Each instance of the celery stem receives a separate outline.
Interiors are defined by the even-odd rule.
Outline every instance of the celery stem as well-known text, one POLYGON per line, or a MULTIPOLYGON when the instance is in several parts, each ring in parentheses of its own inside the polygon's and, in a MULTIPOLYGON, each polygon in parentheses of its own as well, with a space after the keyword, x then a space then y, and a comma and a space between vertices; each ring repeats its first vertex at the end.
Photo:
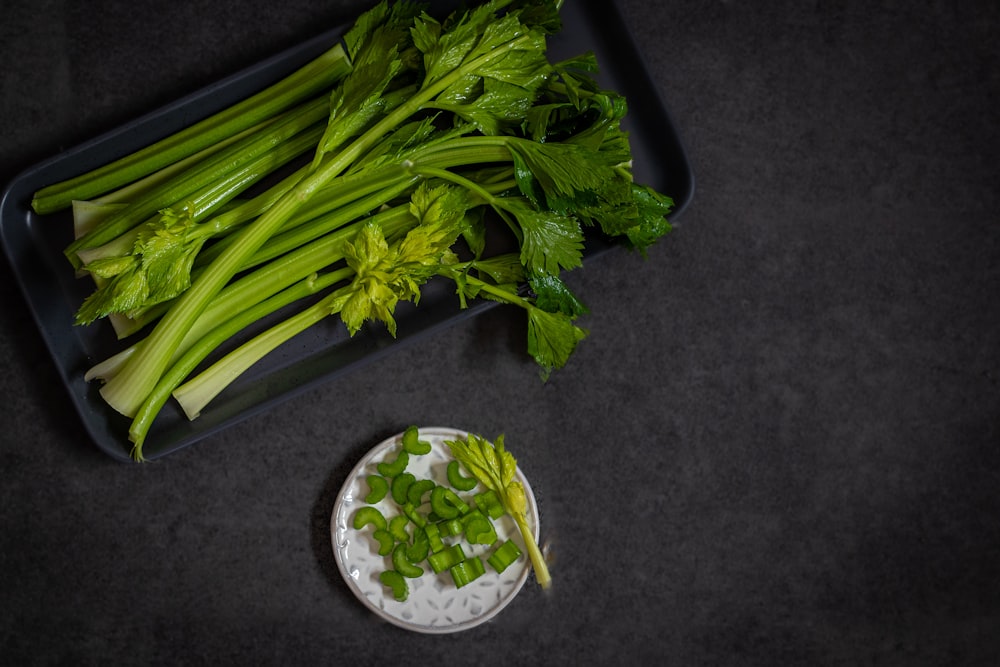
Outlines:
POLYGON ((138 412, 129 429, 129 438, 133 442, 132 457, 136 460, 143 460, 143 444, 154 419, 171 394, 197 366, 216 348, 238 332, 283 307, 315 293, 350 277, 354 272, 345 268, 324 275, 306 279, 263 301, 220 324, 203 336, 180 357, 163 376, 138 412))
POLYGON ((134 181, 255 125, 332 86, 350 71, 351 67, 343 46, 338 43, 313 60, 281 80, 256 94, 180 131, 129 155, 79 176, 43 188, 36 193, 32 203, 34 210, 40 214, 50 213, 67 207, 71 201, 91 199, 134 181))
POLYGON ((534 570, 537 583, 544 589, 548 589, 551 585, 551 576, 546 561, 535 540, 534 535, 527 523, 526 519, 523 515, 517 514, 513 516, 519 528, 523 538, 534 570))

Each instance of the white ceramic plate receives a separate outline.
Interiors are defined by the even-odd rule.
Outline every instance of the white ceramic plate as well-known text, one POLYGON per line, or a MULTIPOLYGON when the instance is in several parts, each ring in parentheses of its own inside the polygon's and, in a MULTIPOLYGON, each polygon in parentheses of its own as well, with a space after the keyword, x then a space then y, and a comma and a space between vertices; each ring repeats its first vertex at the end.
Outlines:
MULTIPOLYGON (((472 628, 489 620, 506 607, 523 586, 531 568, 523 542, 515 523, 506 515, 494 522, 499 540, 514 539, 523 554, 500 575, 487 565, 485 575, 458 589, 447 572, 436 574, 424 563, 425 575, 408 581, 409 595, 405 602, 398 602, 378 578, 381 572, 392 567, 390 558, 378 555, 370 528, 360 531, 353 529, 353 516, 358 509, 367 505, 364 499, 369 490, 365 478, 376 471, 376 465, 383 460, 394 460, 402 444, 402 432, 378 444, 361 459, 349 475, 335 502, 331 521, 332 543, 338 567, 349 587, 362 603, 382 618, 405 629, 426 633, 448 633, 472 628)), ((410 456, 407 470, 419 478, 429 478, 447 485, 446 468, 451 456, 445 441, 467 438, 468 432, 442 427, 419 428, 419 440, 430 442, 432 447, 428 455, 410 456)), ((528 520, 537 541, 539 531, 538 513, 533 491, 519 468, 515 477, 523 484, 528 503, 528 520)), ((375 505, 388 519, 400 513, 390 496, 375 505)), ((463 543, 466 554, 486 557, 490 547, 463 543)), ((480 485, 471 491, 459 493, 463 498, 483 490, 480 485)))

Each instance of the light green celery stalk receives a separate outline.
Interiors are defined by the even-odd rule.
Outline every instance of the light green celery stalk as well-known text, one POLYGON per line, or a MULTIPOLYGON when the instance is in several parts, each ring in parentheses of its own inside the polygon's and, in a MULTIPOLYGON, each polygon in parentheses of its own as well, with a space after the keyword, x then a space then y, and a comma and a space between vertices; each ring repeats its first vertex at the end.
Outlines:
MULTIPOLYGON (((433 143, 401 155, 394 155, 363 170, 339 177, 319 192, 282 227, 281 231, 270 238, 240 270, 245 271, 292 250, 366 213, 365 206, 372 210, 411 190, 423 177, 426 170, 486 163, 510 163, 510 152, 500 146, 469 146, 451 137, 439 144, 433 143)), ((273 202, 277 195, 269 191, 258 197, 213 218, 210 222, 177 235, 174 240, 182 247, 190 240, 209 236, 213 238, 250 219, 246 212, 258 213, 266 209, 260 198, 273 202)), ((164 311, 149 302, 130 313, 131 320, 115 323, 120 338, 134 332, 160 315, 164 311)), ((198 253, 191 271, 192 279, 206 265, 225 250, 231 239, 223 238, 198 253)), ((135 240, 123 236, 118 250, 94 249, 95 256, 124 255, 134 248, 135 240)), ((181 282, 187 267, 177 262, 172 269, 181 275, 164 274, 168 280, 181 282)), ((281 192, 291 186, 279 184, 281 192)), ((510 174, 509 167, 497 173, 510 174)), ((150 285, 149 290, 160 289, 150 285)))
MULTIPOLYGON (((318 161, 316 169, 255 221, 238 232, 234 241, 178 299, 152 330, 145 345, 128 359, 123 370, 102 387, 101 394, 112 408, 127 416, 134 416, 169 364, 175 350, 196 319, 241 266, 320 188, 346 170, 372 146, 438 96, 471 77, 489 77, 509 75, 515 63, 521 71, 532 56, 545 62, 545 35, 521 24, 515 14, 497 18, 493 14, 502 3, 489 3, 484 7, 467 13, 476 20, 451 22, 447 31, 427 16, 416 19, 411 32, 408 25, 395 30, 420 37, 418 47, 424 52, 427 75, 419 91, 384 116, 373 114, 371 109, 396 76, 404 72, 399 37, 388 43, 375 39, 377 29, 365 46, 374 45, 369 54, 356 60, 351 73, 344 81, 341 91, 353 91, 354 96, 337 107, 349 118, 357 114, 366 116, 365 130, 341 149, 326 142, 320 151, 337 150, 329 157, 318 161)), ((333 113, 331 122, 341 123, 345 118, 333 113)))
POLYGON ((103 219, 127 206, 126 202, 109 202, 98 200, 73 200, 72 207, 74 238, 80 238, 91 230, 103 219))
MULTIPOLYGON (((234 380, 271 351, 298 334, 332 314, 338 313, 347 297, 347 290, 337 290, 310 307, 289 317, 255 337, 250 341, 215 363, 205 371, 177 387, 172 393, 188 418, 192 420, 199 416, 203 408, 234 380)), ((151 397, 156 399, 153 403, 148 399, 129 430, 129 438, 133 443, 132 458, 139 461, 143 460, 142 445, 147 430, 146 405, 150 411, 157 411, 167 397, 160 398, 155 390, 151 397)), ((215 341, 211 339, 201 339, 205 342, 192 349, 199 353, 201 345, 211 347, 215 341)), ((185 363, 178 371, 178 375, 194 368, 185 363)), ((172 383, 173 370, 164 379, 172 383)), ((342 271, 349 275, 354 272, 349 268, 342 271)), ((257 309, 246 312, 252 316, 257 309)))
MULTIPOLYGON (((216 228, 218 235, 222 235, 259 215, 283 194, 289 190, 304 174, 304 168, 300 168, 269 187, 263 192, 250 199, 228 207, 223 211, 217 211, 212 220, 212 226, 216 228)), ((84 265, 98 259, 127 253, 134 242, 138 231, 137 227, 102 245, 77 251, 77 255, 84 265)), ((86 216, 88 204, 96 204, 98 211, 105 206, 125 207, 130 197, 123 192, 133 186, 128 186, 108 197, 86 202, 74 201, 74 211, 78 205, 82 205, 81 212, 86 216)), ((180 171, 174 168, 182 163, 177 163, 147 178, 159 177, 169 170, 172 176, 180 171)), ((184 169, 191 167, 197 162, 185 160, 184 169)), ((207 150, 193 157, 201 158, 211 153, 207 150)), ((186 199, 185 206, 198 197, 186 199)), ((287 144, 282 144, 279 149, 288 150, 287 144)), ((157 178, 157 183, 162 183, 166 178, 157 178)), ((253 164, 243 169, 254 170, 253 164)), ((149 188, 142 188, 139 192, 146 192, 149 188)), ((83 217, 82 223, 87 223, 87 217, 83 217)), ((262 177, 269 175, 260 170, 262 177)), ((268 160, 266 154, 260 160, 268 160)), ((196 219, 205 215, 195 215, 196 219)), ((235 179, 243 178, 236 174, 235 179)), ((215 185, 210 183, 209 189, 215 185)))
MULTIPOLYGON (((322 206, 310 207, 308 211, 301 209, 244 264, 241 271, 250 269, 295 249, 384 205, 388 205, 398 197, 407 194, 421 179, 399 170, 387 178, 358 181, 356 186, 345 182, 332 189, 322 206)), ((231 241, 227 237, 199 254, 199 267, 205 266, 225 251, 231 241)))
MULTIPOLYGON (((326 222, 318 222, 314 216, 319 212, 324 214, 335 205, 343 212, 353 211, 366 205, 373 209, 413 190, 421 182, 447 172, 447 168, 466 167, 483 163, 493 164, 511 160, 508 152, 500 150, 470 149, 457 145, 450 150, 438 148, 426 156, 419 150, 396 163, 387 163, 370 172, 363 171, 335 181, 329 188, 334 196, 328 199, 324 207, 311 209, 300 221, 296 215, 278 234, 271 237, 244 267, 248 268, 289 251, 321 235, 345 222, 343 214, 325 217, 326 222)), ((478 187, 484 197, 494 198, 495 186, 484 186, 478 187)), ((503 169, 501 173, 510 174, 510 169, 503 169)))
POLYGON ((436 274, 439 266, 452 261, 451 247, 464 229, 465 214, 472 202, 465 191, 447 186, 422 185, 414 192, 409 210, 417 224, 398 241, 390 243, 382 225, 368 221, 363 223, 352 241, 344 243, 344 252, 352 279, 350 284, 338 289, 313 305, 255 336, 176 389, 173 394, 191 420, 196 418, 207 404, 235 379, 266 355, 291 338, 329 316, 340 312, 350 334, 355 334, 365 321, 375 319, 385 322, 391 333, 395 335, 395 324, 392 314, 398 301, 418 301, 421 285, 436 274))
POLYGON ((37 213, 46 214, 65 208, 74 200, 87 200, 105 194, 185 158, 256 125, 311 97, 331 88, 349 72, 350 64, 342 45, 338 43, 302 67, 265 89, 203 120, 127 156, 81 175, 40 189, 34 196, 32 206, 37 213))
MULTIPOLYGON (((356 227, 335 230, 281 257, 273 260, 226 286, 197 319, 178 346, 171 361, 173 363, 212 330, 293 284, 321 271, 343 259, 342 246, 356 234, 356 227)), ((87 382, 96 380, 109 381, 121 371, 129 357, 133 356, 148 341, 141 339, 91 367, 84 373, 87 382)), ((403 232, 414 223, 407 206, 400 205, 373 215, 370 219, 381 227, 389 238, 403 232)))
MULTIPOLYGON (((356 227, 341 224, 326 235, 266 263, 229 284, 221 290, 187 332, 173 353, 172 362, 213 328, 300 280, 321 271, 343 259, 342 246, 356 234, 356 227)), ((84 379, 110 381, 124 368, 125 361, 149 342, 145 338, 89 368, 84 379)), ((370 219, 384 228, 387 235, 394 235, 408 226, 412 217, 404 204, 373 214, 370 219)), ((348 223, 356 218, 339 211, 331 214, 348 223)))
POLYGON ((107 254, 108 247, 116 245, 114 241, 101 247, 103 256, 94 257, 81 251, 78 256, 86 262, 82 268, 103 280, 99 287, 84 300, 76 314, 76 324, 87 324, 112 313, 134 315, 144 308, 174 298, 189 287, 191 268, 203 243, 223 232, 223 221, 219 219, 199 224, 200 220, 229 202, 248 187, 314 146, 322 130, 318 127, 294 136, 220 180, 195 193, 181 205, 163 209, 157 216, 121 236, 124 247, 117 254, 107 254))
POLYGON ((273 122, 274 118, 269 118, 252 127, 237 133, 178 161, 161 168, 139 179, 110 192, 89 200, 74 199, 71 203, 74 221, 75 238, 83 235, 111 212, 115 211, 144 196, 155 187, 159 186, 233 143, 240 140, 273 122))
POLYGON ((327 108, 324 99, 316 99, 283 113, 281 118, 270 124, 213 154, 193 168, 185 170, 172 179, 154 188, 119 212, 111 214, 86 234, 70 243, 63 252, 75 267, 80 263, 77 253, 80 249, 96 247, 110 241, 141 223, 163 208, 174 205, 201 189, 223 178, 228 174, 259 157, 289 139, 311 128, 325 117, 327 108))
POLYGON ((354 271, 345 267, 325 274, 314 274, 243 311, 234 317, 220 324, 201 337, 176 360, 147 398, 130 425, 129 438, 133 445, 131 452, 132 458, 137 461, 145 460, 143 447, 151 425, 172 393, 197 366, 219 346, 250 325, 297 301, 319 293, 325 289, 352 276, 354 271))

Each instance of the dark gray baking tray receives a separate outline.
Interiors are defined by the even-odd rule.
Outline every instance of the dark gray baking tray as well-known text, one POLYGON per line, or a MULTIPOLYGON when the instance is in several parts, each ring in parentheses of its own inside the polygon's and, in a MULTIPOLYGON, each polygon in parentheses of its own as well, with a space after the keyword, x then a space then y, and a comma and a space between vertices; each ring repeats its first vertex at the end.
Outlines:
MULTIPOLYGON (((345 26, 338 27, 19 174, 6 190, 0 203, 0 235, 7 255, 41 333, 85 427, 98 448, 116 460, 129 462, 128 420, 110 409, 99 396, 97 385, 83 381, 87 368, 121 348, 109 326, 103 323, 89 327, 73 326, 73 316, 88 290, 87 282, 77 280, 61 252, 71 239, 72 227, 68 212, 40 218, 30 210, 31 197, 40 187, 68 178, 133 151, 256 92, 320 54, 339 38, 345 26)), ((148 460, 163 457, 238 421, 291 398, 320 383, 333 380, 404 345, 480 313, 493 305, 484 301, 461 311, 452 287, 430 283, 417 309, 404 305, 397 311, 398 337, 393 340, 381 326, 372 326, 350 339, 334 317, 299 336, 269 356, 220 395, 192 422, 172 403, 166 406, 154 425, 143 448, 148 460)), ((682 143, 614 2, 568 2, 563 10, 564 30, 550 43, 554 60, 589 51, 595 52, 601 65, 601 84, 627 95, 630 111, 625 125, 632 137, 635 178, 674 198, 674 220, 693 197, 694 181, 682 143)), ((599 239, 591 239, 585 263, 613 248, 599 239)))

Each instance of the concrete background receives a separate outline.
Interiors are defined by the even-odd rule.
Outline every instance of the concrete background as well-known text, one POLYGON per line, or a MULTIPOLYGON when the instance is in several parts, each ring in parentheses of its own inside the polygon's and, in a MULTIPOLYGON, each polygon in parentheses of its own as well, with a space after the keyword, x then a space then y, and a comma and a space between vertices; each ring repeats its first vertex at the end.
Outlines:
MULTIPOLYGON (((591 333, 568 366, 543 385, 523 351, 523 324, 501 308, 388 356, 359 372, 148 466, 114 463, 87 441, 6 261, 0 266, 0 656, 6 664, 270 664, 742 665, 992 665, 1000 648, 1000 221, 997 172, 1000 8, 991 2, 622 2, 618 3, 687 147, 698 184, 694 200, 647 261, 615 251, 572 276, 572 285, 592 310, 584 323, 591 333), (381 623, 352 597, 335 568, 327 529, 334 496, 356 460, 378 441, 412 423, 505 434, 538 493, 544 531, 558 557, 550 596, 530 585, 491 624, 447 638, 415 635, 381 623)), ((7 2, 0 26, 0 180, 351 17, 367 2, 87 2, 7 2)))

